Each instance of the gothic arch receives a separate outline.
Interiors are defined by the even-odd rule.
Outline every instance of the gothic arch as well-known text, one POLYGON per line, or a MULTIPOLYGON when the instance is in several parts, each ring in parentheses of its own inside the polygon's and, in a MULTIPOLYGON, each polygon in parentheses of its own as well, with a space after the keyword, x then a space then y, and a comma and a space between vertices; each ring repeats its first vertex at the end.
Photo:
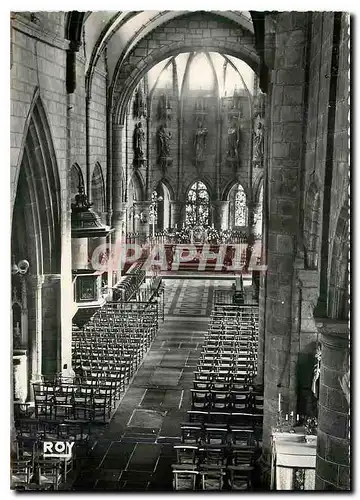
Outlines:
POLYGON ((260 172, 254 181, 253 186, 253 200, 257 203, 258 203, 260 195, 261 189, 264 189, 264 176, 262 172, 260 172))
POLYGON ((127 200, 131 205, 133 201, 145 201, 145 196, 144 183, 140 174, 135 171, 129 180, 127 188, 127 200))
POLYGON ((157 182, 155 183, 153 188, 152 191, 155 190, 157 191, 158 185, 159 187, 162 183, 164 185, 168 192, 170 201, 176 200, 175 199, 175 195, 174 190, 170 181, 166 178, 162 178, 157 182))
POLYGON ((81 168, 77 163, 74 163, 71 168, 70 175, 70 191, 71 199, 73 200, 75 196, 78 192, 78 189, 80 185, 84 186, 84 180, 81 168))
POLYGON ((123 124, 127 105, 136 86, 145 73, 154 65, 170 56, 174 56, 182 52, 210 51, 221 52, 240 58, 245 62, 258 74, 259 68, 259 58, 255 50, 252 39, 247 37, 240 26, 230 21, 212 13, 202 13, 205 19, 214 20, 221 20, 221 26, 225 29, 230 30, 236 40, 230 42, 226 36, 222 36, 220 27, 217 34, 211 37, 197 38, 187 29, 188 23, 193 13, 176 20, 178 28, 184 25, 184 40, 178 41, 160 37, 156 48, 151 48, 144 42, 150 39, 156 40, 160 33, 163 34, 163 29, 170 25, 171 21, 152 31, 142 39, 142 44, 146 47, 144 55, 139 59, 134 48, 127 57, 116 69, 110 93, 114 111, 114 123, 123 124))
MULTIPOLYGON (((14 262, 25 259, 30 263, 28 273, 23 277, 24 293, 28 307, 21 322, 21 333, 22 345, 28 357, 28 371, 26 380, 27 394, 30 386, 30 380, 34 380, 42 375, 53 376, 59 369, 60 350, 59 333, 61 326, 61 316, 59 307, 61 296, 59 279, 61 272, 61 229, 60 180, 49 126, 40 97, 38 97, 34 105, 27 130, 14 203, 12 223, 11 248, 14 262)), ((15 273, 12 277, 12 290, 20 277, 15 273)))
POLYGON ((213 190, 210 183, 206 178, 202 177, 195 176, 191 181, 190 180, 184 194, 185 199, 187 199, 188 194, 190 190, 195 183, 200 182, 204 184, 205 185, 209 195, 209 199, 210 203, 213 198, 213 190))
POLYGON ((227 199, 229 202, 229 228, 239 226, 243 227, 248 225, 249 212, 248 209, 249 201, 249 196, 247 192, 242 183, 238 182, 234 182, 231 188, 228 192, 227 199), (244 202, 241 207, 237 206, 237 196, 240 191, 244 192, 245 198, 244 202), (243 223, 237 223, 237 218, 240 214, 240 219, 241 218, 245 219, 243 223), (241 208, 240 209, 241 214, 236 213, 238 212, 237 208, 241 208), (239 187, 242 189, 239 191, 239 187))
POLYGON ((185 204, 185 226, 202 226, 210 224, 211 220, 211 196, 207 184, 202 180, 198 179, 191 183, 186 191, 185 204))
POLYGON ((22 246, 22 251, 26 250, 27 256, 23 255, 19 258, 27 258, 32 266, 31 274, 54 273, 60 272, 60 183, 57 164, 50 130, 42 102, 39 96, 32 107, 32 113, 28 124, 18 179, 13 211, 12 231, 13 235, 13 246, 18 252, 22 246))

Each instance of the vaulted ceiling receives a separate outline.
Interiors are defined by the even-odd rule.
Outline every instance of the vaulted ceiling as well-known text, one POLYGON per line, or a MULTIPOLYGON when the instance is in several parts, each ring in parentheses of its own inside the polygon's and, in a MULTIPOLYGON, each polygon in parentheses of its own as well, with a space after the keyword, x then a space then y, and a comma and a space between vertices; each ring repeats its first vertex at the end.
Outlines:
MULTIPOLYGON (((115 68, 119 65, 119 61, 124 61, 129 53, 140 40, 153 30, 175 18, 185 15, 190 11, 150 11, 105 11, 89 12, 84 15, 84 38, 86 54, 86 70, 91 69, 96 63, 98 58, 106 46, 107 52, 107 60, 109 81, 111 82, 114 74, 115 68)), ((254 29, 250 13, 237 11, 210 11, 214 14, 237 24, 249 35, 254 36, 254 29)))

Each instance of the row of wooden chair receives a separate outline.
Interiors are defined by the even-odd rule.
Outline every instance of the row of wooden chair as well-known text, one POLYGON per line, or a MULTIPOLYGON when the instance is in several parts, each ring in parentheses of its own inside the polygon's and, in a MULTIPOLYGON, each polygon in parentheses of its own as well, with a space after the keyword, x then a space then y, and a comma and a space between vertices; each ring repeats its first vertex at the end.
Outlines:
POLYGON ((194 377, 191 393, 191 409, 187 413, 189 421, 181 426, 181 445, 174 446, 177 452, 177 464, 172 465, 174 478, 173 485, 175 490, 250 490, 252 486, 253 460, 260 443, 261 435, 260 431, 263 408, 262 392, 254 388, 253 383, 257 367, 257 349, 258 315, 256 309, 230 305, 222 305, 213 309, 194 377))

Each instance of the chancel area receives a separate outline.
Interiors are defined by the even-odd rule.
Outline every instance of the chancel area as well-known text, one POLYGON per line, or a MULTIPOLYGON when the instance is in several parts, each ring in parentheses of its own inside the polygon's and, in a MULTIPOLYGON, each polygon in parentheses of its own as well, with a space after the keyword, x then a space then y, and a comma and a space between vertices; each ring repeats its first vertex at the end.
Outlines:
POLYGON ((350 366, 351 338, 349 326, 349 15, 343 12, 148 11, 12 12, 10 50, 11 98, 11 451, 11 489, 29 491, 251 491, 350 491, 350 366))

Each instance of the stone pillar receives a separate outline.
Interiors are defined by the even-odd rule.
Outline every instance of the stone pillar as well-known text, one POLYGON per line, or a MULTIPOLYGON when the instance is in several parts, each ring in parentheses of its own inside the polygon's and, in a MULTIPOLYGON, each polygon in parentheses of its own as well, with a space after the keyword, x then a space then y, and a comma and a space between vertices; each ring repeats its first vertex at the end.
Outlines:
POLYGON ((269 461, 271 448, 271 434, 277 420, 278 406, 278 394, 281 393, 283 413, 289 412, 289 406, 295 398, 296 385, 294 381, 296 377, 297 358, 299 346, 299 332, 293 329, 294 309, 292 300, 294 285, 294 264, 298 229, 300 192, 299 187, 300 168, 301 164, 299 160, 302 144, 303 108, 302 90, 305 83, 304 66, 307 12, 285 12, 276 14, 276 47, 274 65, 271 75, 272 86, 271 97, 269 152, 268 171, 269 181, 267 281, 266 288, 266 326, 265 337, 263 447, 263 454, 269 461))
POLYGON ((182 215, 183 203, 181 202, 176 201, 172 201, 170 202, 171 208, 171 228, 175 228, 177 226, 178 230, 179 229, 183 226, 182 215))
POLYGON ((124 126, 115 124, 113 126, 113 154, 112 183, 112 198, 113 202, 112 225, 115 229, 112 239, 114 244, 122 235, 124 220, 124 209, 122 188, 123 184, 122 180, 123 164, 123 140, 124 126))
POLYGON ((51 276, 47 276, 42 287, 42 371, 43 375, 50 377, 60 372, 62 368, 61 364, 63 360, 61 358, 61 345, 62 341, 61 336, 60 309, 60 279, 51 276))
POLYGON ((266 291, 266 286, 265 273, 260 271, 260 278, 259 301, 259 335, 258 340, 257 363, 257 373, 255 383, 262 386, 264 385, 264 360, 265 338, 265 327, 264 323, 265 317, 263 313, 265 307, 266 291))
POLYGON ((29 294, 29 337, 30 371, 30 386, 29 397, 31 401, 33 398, 32 384, 41 380, 42 374, 42 292, 42 288, 44 281, 44 277, 41 275, 37 275, 33 276, 29 275, 27 279, 29 294))
POLYGON ((88 269, 89 265, 88 258, 88 238, 71 238, 72 260, 72 269, 75 270, 88 269))
POLYGON ((321 351, 321 362, 319 386, 318 419, 316 472, 316 490, 350 490, 350 466, 349 455, 350 451, 349 432, 349 405, 340 383, 344 375, 349 369, 349 331, 347 322, 326 319, 320 323, 321 320, 316 321, 320 335, 321 351))
POLYGON ((229 228, 229 201, 212 201, 213 217, 213 221, 215 229, 220 230, 225 230, 229 228))
POLYGON ((319 270, 301 269, 296 270, 297 289, 293 299, 299 303, 299 322, 296 327, 300 329, 299 346, 299 353, 297 363, 297 377, 296 381, 298 389, 296 408, 296 413, 311 416, 317 416, 316 400, 311 390, 314 361, 318 339, 318 331, 313 314, 318 299, 319 291, 319 270))

